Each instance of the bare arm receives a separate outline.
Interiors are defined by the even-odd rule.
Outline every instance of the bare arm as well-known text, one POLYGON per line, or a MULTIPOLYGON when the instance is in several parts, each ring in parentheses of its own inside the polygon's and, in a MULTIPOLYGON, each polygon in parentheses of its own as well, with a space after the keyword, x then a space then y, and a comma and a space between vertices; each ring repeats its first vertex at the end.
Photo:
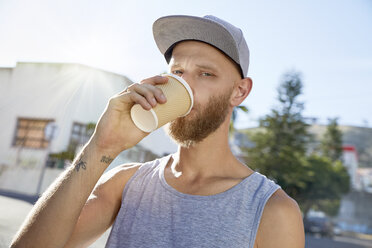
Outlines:
POLYGON ((286 194, 283 190, 279 189, 270 198, 265 206, 258 232, 257 234, 255 247, 258 248, 284 247, 289 248, 305 248, 305 241, 304 230, 301 212, 296 202, 286 194))
MULTIPOLYGON (((91 139, 77 158, 73 163, 48 189, 38 201, 28 216, 13 240, 11 247, 54 247, 52 248, 64 247, 70 238, 73 232, 80 232, 75 229, 79 216, 99 205, 105 205, 104 194, 101 195, 102 200, 98 201, 90 200, 91 205, 86 205, 87 200, 100 177, 111 162, 120 152, 134 146, 148 134, 141 131, 135 126, 130 117, 130 110, 134 103, 139 103, 145 109, 149 109, 157 104, 151 101, 154 99, 163 104, 166 100, 161 97, 163 91, 153 86, 156 84, 166 83, 167 78, 158 76, 143 81, 139 84, 134 84, 130 86, 128 91, 124 91, 111 98, 108 105, 98 123, 95 131, 91 139), (82 211, 85 205, 85 211, 82 211)), ((112 216, 114 209, 104 216, 112 216)))
POLYGON ((98 150, 94 144, 89 143, 84 149, 76 161, 53 183, 36 204, 30 213, 13 242, 14 247, 43 247, 62 247, 68 240, 73 230, 82 209, 97 181, 109 164, 102 158, 111 158, 117 155, 98 150))
POLYGON ((65 248, 80 247, 87 247, 97 239, 113 224, 121 205, 122 192, 127 182, 130 178, 138 169, 139 165, 128 165, 130 164, 116 167, 103 175, 98 182, 83 208, 73 232, 69 240, 65 246, 65 248))

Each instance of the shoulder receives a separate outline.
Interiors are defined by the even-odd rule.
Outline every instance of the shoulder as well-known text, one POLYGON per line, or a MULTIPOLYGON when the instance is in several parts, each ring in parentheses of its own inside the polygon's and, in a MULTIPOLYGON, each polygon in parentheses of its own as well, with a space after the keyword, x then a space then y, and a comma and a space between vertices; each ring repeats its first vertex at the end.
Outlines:
POLYGON ((120 207, 121 202, 122 198, 122 194, 125 187, 129 180, 134 176, 137 171, 141 171, 141 174, 145 174, 151 171, 159 165, 163 158, 155 159, 155 160, 143 163, 133 163, 123 164, 116 167, 108 171, 102 175, 95 187, 91 195, 91 197, 100 199, 101 201, 106 202, 107 205, 114 205, 120 207))
POLYGON ((129 180, 135 173, 142 164, 138 163, 132 163, 120 165, 110 170, 103 174, 97 183, 93 191, 93 195, 97 197, 104 197, 108 201, 112 202, 112 203, 116 202, 117 203, 121 201, 122 192, 126 184, 129 180))
POLYGON ((145 174, 150 172, 157 167, 162 160, 161 158, 157 159, 143 163, 133 163, 123 164, 116 167, 108 171, 102 175, 97 184, 93 192, 105 197, 107 201, 121 202, 121 199, 124 188, 130 179, 134 176, 137 171, 141 171, 140 174, 145 174))
POLYGON ((116 167, 106 172, 101 176, 100 181, 101 182, 106 182, 109 180, 117 180, 121 181, 127 179, 129 179, 138 169, 143 164, 139 163, 130 163, 126 164, 123 164, 116 167))
POLYGON ((263 248, 268 247, 280 247, 297 248, 304 247, 304 230, 301 212, 297 203, 297 202, 287 195, 282 189, 278 189, 269 199, 266 204, 262 215, 261 220, 257 234, 256 241, 257 247, 263 248))

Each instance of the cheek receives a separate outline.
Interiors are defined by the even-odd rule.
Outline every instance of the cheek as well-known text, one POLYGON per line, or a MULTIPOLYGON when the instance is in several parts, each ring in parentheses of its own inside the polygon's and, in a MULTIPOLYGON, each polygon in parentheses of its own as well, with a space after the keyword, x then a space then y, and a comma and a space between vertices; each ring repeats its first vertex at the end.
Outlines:
MULTIPOLYGON (((221 85, 220 85, 216 82, 209 84, 209 85, 202 82, 198 82, 200 83, 198 84, 193 85, 193 90, 194 104, 194 108, 199 110, 201 108, 205 107, 209 104, 209 100, 214 96, 220 96, 224 94, 223 90, 221 89, 221 85)), ((225 90, 231 90, 231 88, 229 88, 225 90)))
POLYGON ((194 104, 193 108, 198 110, 199 111, 208 104, 208 102, 209 96, 208 96, 205 94, 200 94, 196 96, 194 94, 194 104))
POLYGON ((194 88, 193 96, 194 98, 194 106, 204 106, 208 101, 213 91, 214 90, 204 87, 200 87, 198 88, 194 88))

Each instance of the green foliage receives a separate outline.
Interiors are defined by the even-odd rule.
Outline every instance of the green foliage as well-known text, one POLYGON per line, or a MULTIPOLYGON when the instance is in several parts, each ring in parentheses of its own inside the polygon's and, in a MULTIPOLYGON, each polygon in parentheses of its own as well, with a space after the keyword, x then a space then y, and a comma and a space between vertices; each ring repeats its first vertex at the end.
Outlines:
POLYGON ((350 180, 349 175, 345 167, 341 162, 342 156, 342 133, 338 126, 337 118, 329 119, 329 123, 325 134, 322 139, 319 147, 321 156, 312 155, 308 159, 310 172, 310 177, 308 178, 306 190, 301 201, 306 208, 313 208, 324 212, 331 216, 337 215, 342 195, 348 193, 350 186, 350 180))
MULTIPOLYGON (((70 143, 65 151, 62 151, 58 153, 52 153, 49 155, 52 159, 53 158, 61 160, 66 160, 73 161, 75 154, 76 149, 79 144, 77 143, 70 143)), ((93 133, 95 129, 96 125, 96 123, 91 123, 93 122, 85 124, 87 125, 85 129, 86 135, 90 137, 93 133)))
POLYGON ((51 158, 55 158, 61 160, 67 160, 72 161, 74 159, 75 153, 74 151, 68 150, 67 151, 63 151, 58 153, 52 153, 49 155, 51 158))
POLYGON ((327 127, 327 130, 321 142, 320 148, 323 155, 330 158, 333 161, 342 160, 342 155, 343 151, 342 146, 342 134, 341 130, 339 130, 337 121, 337 117, 333 119, 329 119, 329 123, 327 127))
POLYGON ((348 192, 350 185, 349 180, 349 175, 346 169, 340 161, 332 162, 331 159, 324 156, 310 155, 307 160, 308 162, 308 170, 305 189, 297 199, 301 204, 305 213, 311 208, 322 211, 331 216, 338 214, 338 209, 342 195, 348 192))
POLYGON ((304 105, 299 99, 303 88, 300 74, 295 72, 291 72, 284 75, 283 80, 278 90, 278 99, 279 103, 276 108, 272 109, 270 114, 260 120, 260 128, 262 131, 252 134, 250 138, 256 145, 252 148, 248 149, 248 159, 247 164, 254 169, 273 179, 292 197, 296 199, 305 214, 305 216, 310 208, 321 210, 332 216, 337 214, 342 194, 346 193, 349 189, 349 177, 345 168, 339 160, 342 153, 342 136, 339 135, 337 127, 337 120, 333 119, 330 123, 321 148, 323 156, 308 153, 308 149, 313 137, 307 131, 308 125, 305 121, 302 115, 304 105), (341 153, 339 153, 339 147, 341 147, 341 153))
POLYGON ((264 131, 253 134, 251 138, 256 146, 248 150, 249 160, 250 166, 276 181, 289 194, 295 198, 302 192, 305 186, 306 170, 306 142, 310 139, 310 135, 307 131, 307 126, 302 115, 303 103, 297 99, 302 92, 302 82, 298 73, 292 72, 285 75, 281 84, 278 90, 278 96, 279 104, 277 108, 272 110, 271 113, 260 120, 260 126, 264 131))
POLYGON ((96 125, 96 123, 89 122, 91 123, 86 124, 86 130, 88 133, 92 133, 95 129, 96 125))

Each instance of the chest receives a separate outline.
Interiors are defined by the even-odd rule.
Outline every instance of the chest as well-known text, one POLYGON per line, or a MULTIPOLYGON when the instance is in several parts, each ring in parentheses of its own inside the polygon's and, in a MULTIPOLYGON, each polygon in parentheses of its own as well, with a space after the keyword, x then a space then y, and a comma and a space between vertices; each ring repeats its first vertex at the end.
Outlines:
POLYGON ((246 180, 235 187, 231 186, 214 191, 207 190, 203 192, 202 188, 216 188, 211 184, 205 184, 195 188, 188 189, 187 185, 171 184, 162 177, 163 173, 155 173, 151 172, 138 176, 127 185, 123 194, 122 205, 116 219, 110 235, 108 247, 184 247, 250 247, 254 247, 258 227, 265 196, 269 195, 264 182, 255 174, 251 181, 246 180))
POLYGON ((129 242, 133 244, 140 241, 136 247, 245 247, 249 247, 250 240, 254 239, 255 219, 255 213, 254 209, 248 208, 241 202, 230 199, 227 201, 193 201, 155 194, 152 200, 139 199, 138 201, 127 203, 125 209, 121 209, 119 213, 120 225, 116 231, 120 234, 121 242, 129 242))

